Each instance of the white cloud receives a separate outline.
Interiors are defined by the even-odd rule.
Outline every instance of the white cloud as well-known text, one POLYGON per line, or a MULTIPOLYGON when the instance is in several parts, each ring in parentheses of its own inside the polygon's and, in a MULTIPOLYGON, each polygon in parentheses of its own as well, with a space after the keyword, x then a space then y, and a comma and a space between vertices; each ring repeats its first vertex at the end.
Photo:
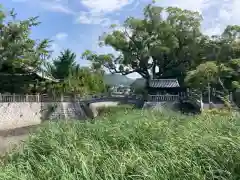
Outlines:
POLYGON ((65 40, 68 36, 68 34, 63 32, 59 32, 61 33, 57 33, 55 37, 57 40, 65 40))
POLYGON ((233 24, 240 24, 240 18, 239 20, 240 13, 239 9, 240 5, 240 1, 238 0, 225 0, 225 4, 223 5, 225 5, 220 11, 220 18, 222 21, 223 19, 226 24, 227 22, 233 24))
POLYGON ((81 2, 85 7, 89 8, 90 11, 95 12, 104 12, 104 13, 108 12, 112 12, 118 10, 119 10, 125 6, 130 4, 133 3, 134 0, 82 0, 81 2))
POLYGON ((117 21, 109 18, 106 16, 110 13, 115 13, 120 10, 124 7, 131 4, 135 3, 134 9, 138 4, 139 0, 81 0, 81 4, 88 8, 88 12, 81 12, 78 17, 76 21, 76 22, 84 24, 100 24, 103 26, 110 26, 108 25, 117 23, 117 21))
MULTIPOLYGON (((238 0, 215 0, 215 4, 219 3, 218 5, 217 11, 216 15, 211 17, 211 15, 207 16, 205 16, 205 20, 204 22, 206 27, 210 26, 208 30, 208 28, 205 28, 207 32, 210 29, 215 29, 216 31, 217 27, 219 29, 218 32, 223 32, 223 31, 227 25, 233 25, 240 24, 240 18, 239 20, 240 13, 239 9, 240 5, 240 1, 238 0), (211 24, 210 25, 206 24, 208 23, 211 22, 211 24)), ((213 30, 211 34, 216 34, 213 30)), ((211 10, 211 9, 208 9, 209 13, 211 10)), ((214 9, 213 7, 211 8, 214 9)))
POLYGON ((167 7, 171 6, 189 10, 202 12, 202 11, 210 6, 210 4, 215 0, 193 0, 195 1, 191 0, 160 0, 156 2, 156 4, 162 6, 167 7))
MULTIPOLYGON (((11 1, 25 2, 30 3, 35 6, 37 6, 49 11, 54 12, 65 13, 63 14, 73 15, 74 18, 75 16, 75 21, 76 23, 87 24, 98 24, 104 26, 108 26, 111 24, 116 23, 116 20, 113 20, 106 16, 110 13, 114 13, 119 10, 120 10, 124 7, 131 4, 132 6, 133 7, 127 10, 131 11, 136 8, 139 4, 139 0, 71 0, 71 4, 73 1, 75 4, 79 3, 79 8, 82 5, 86 7, 88 11, 82 11, 78 12, 73 10, 72 8, 69 0, 13 0, 11 1)), ((74 9, 78 8, 78 6, 77 5, 74 9)))
POLYGON ((43 1, 39 3, 44 9, 54 12, 58 12, 66 14, 71 14, 69 15, 73 14, 71 15, 75 14, 75 12, 66 6, 58 2, 53 2, 47 1, 45 2, 43 1))
POLYGON ((108 18, 104 17, 105 16, 101 13, 96 13, 84 12, 80 12, 80 13, 76 20, 76 23, 87 24, 101 24, 103 26, 109 26, 113 21, 108 18))
POLYGON ((62 13, 67 14, 73 15, 76 13, 73 10, 68 7, 68 2, 63 0, 11 0, 14 2, 28 3, 35 6, 40 7, 44 9, 49 11, 62 13))
POLYGON ((184 9, 186 9, 200 12, 203 16, 204 20, 202 24, 203 31, 208 34, 210 35, 217 34, 221 33, 223 30, 227 25, 240 24, 240 17, 239 19, 240 13, 239 9, 240 5, 240 0, 188 0, 158 0, 157 5, 168 7, 166 6, 175 6, 184 9))

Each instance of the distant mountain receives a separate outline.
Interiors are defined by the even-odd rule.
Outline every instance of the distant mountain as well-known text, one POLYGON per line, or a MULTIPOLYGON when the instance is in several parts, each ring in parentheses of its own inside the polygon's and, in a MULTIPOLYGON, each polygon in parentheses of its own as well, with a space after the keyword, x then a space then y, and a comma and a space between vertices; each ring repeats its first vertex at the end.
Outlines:
POLYGON ((131 88, 137 89, 144 88, 146 83, 146 80, 143 78, 138 78, 135 80, 134 81, 131 85, 131 88))
POLYGON ((105 84, 109 85, 110 86, 122 85, 126 86, 130 86, 135 80, 135 79, 128 78, 128 77, 123 75, 117 74, 105 74, 104 76, 104 80, 105 84))

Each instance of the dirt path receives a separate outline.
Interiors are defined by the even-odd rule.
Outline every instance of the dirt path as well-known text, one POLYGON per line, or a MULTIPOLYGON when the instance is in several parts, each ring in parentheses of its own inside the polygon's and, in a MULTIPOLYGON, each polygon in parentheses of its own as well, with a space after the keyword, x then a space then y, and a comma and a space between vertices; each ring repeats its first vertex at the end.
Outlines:
POLYGON ((38 127, 37 124, 36 126, 32 126, 20 128, 15 129, 11 130, 0 131, 0 155, 2 155, 9 151, 18 145, 23 141, 27 139, 29 135, 29 133, 38 127))

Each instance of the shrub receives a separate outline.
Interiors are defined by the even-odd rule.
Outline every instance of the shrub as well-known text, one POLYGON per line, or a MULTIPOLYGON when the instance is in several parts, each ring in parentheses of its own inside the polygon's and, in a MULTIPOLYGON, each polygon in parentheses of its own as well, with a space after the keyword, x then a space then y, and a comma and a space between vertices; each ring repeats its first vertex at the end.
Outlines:
POLYGON ((116 115, 117 112, 126 113, 127 113, 132 110, 133 110, 133 106, 129 105, 120 105, 122 106, 110 107, 106 107, 98 108, 98 112, 101 117, 103 116, 107 116, 116 115))

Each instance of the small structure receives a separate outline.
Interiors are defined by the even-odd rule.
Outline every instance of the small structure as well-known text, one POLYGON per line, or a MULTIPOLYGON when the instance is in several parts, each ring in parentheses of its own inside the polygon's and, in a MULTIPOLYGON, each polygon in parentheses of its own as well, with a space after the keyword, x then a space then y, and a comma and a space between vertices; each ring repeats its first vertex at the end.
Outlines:
POLYGON ((150 80, 147 88, 148 92, 148 98, 147 100, 151 102, 171 101, 175 101, 179 100, 179 94, 182 90, 177 79, 153 79, 151 80, 150 80))
POLYGON ((33 93, 35 92, 36 86, 42 82, 49 82, 45 84, 59 83, 58 82, 60 81, 57 79, 55 79, 52 77, 47 76, 46 73, 35 70, 33 68, 29 67, 24 67, 26 68, 19 68, 14 71, 16 72, 13 72, 9 73, 6 69, 5 71, 3 70, 0 71, 0 80, 1 78, 0 87, 0 93, 17 93, 17 94, 21 93, 25 93, 26 88, 30 90, 32 94, 33 93))

